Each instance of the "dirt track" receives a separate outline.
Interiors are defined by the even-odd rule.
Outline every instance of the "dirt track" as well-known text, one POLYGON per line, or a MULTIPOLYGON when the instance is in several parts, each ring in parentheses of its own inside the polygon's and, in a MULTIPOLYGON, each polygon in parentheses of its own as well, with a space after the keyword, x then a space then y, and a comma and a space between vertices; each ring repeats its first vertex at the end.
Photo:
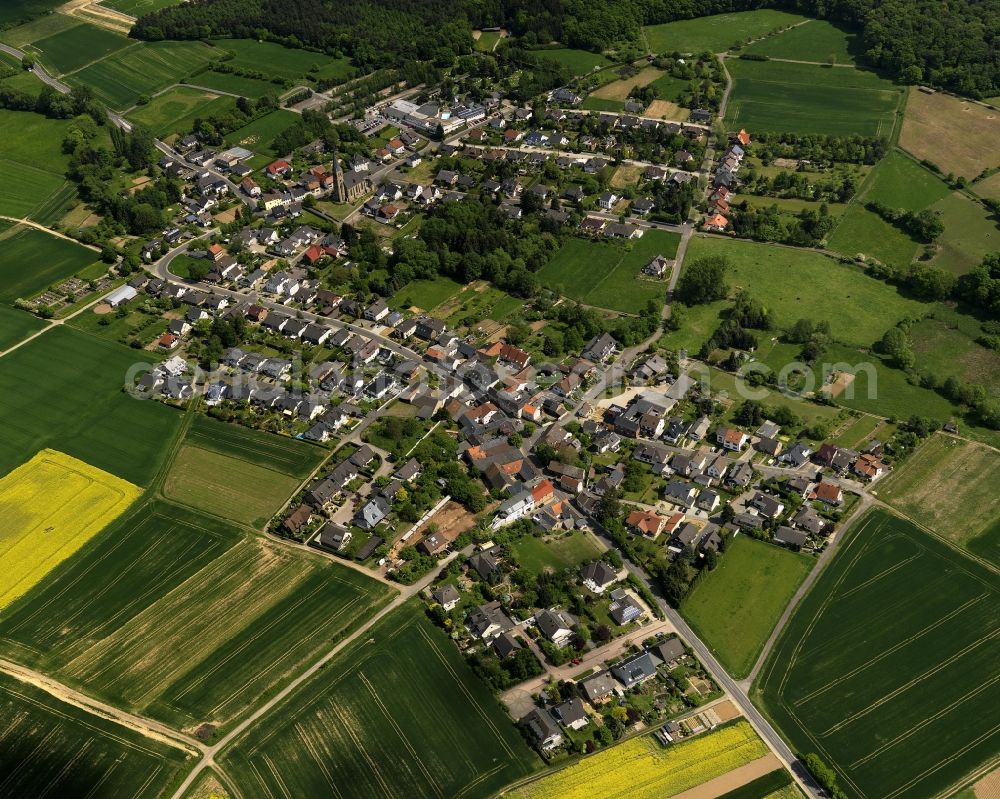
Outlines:
POLYGON ((772 752, 765 756, 700 785, 671 797, 671 799, 714 799, 746 784, 772 771, 782 768, 782 763, 772 752))

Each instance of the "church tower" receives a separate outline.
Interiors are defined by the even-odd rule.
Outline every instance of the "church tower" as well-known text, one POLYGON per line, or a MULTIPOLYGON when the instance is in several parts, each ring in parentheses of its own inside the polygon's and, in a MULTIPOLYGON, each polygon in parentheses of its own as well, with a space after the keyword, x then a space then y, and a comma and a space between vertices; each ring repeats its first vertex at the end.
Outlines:
POLYGON ((338 203, 346 203, 348 200, 343 171, 337 151, 335 149, 333 153, 334 200, 338 203))

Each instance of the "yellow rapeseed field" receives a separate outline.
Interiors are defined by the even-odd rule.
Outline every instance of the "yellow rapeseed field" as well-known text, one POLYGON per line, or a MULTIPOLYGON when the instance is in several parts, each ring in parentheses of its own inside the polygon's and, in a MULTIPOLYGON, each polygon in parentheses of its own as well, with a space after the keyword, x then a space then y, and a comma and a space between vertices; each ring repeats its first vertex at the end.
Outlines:
POLYGON ((717 731, 701 735, 665 749, 650 736, 641 736, 588 757, 571 766, 523 787, 512 794, 515 799, 665 799, 694 787, 766 755, 769 750, 748 724, 742 721, 717 731))
POLYGON ((46 449, 24 464, 0 479, 0 564, 0 610, 24 594, 43 579, 55 566, 75 553, 93 536, 121 514, 142 493, 139 487, 62 453, 46 449))

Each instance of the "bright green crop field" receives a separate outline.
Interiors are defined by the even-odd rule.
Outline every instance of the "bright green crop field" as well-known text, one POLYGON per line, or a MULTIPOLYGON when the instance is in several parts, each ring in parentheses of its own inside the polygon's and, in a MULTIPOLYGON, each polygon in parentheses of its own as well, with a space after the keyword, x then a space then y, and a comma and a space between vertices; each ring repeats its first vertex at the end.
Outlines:
POLYGON ((902 519, 883 510, 866 513, 794 613, 754 686, 755 698, 800 754, 815 752, 838 771, 840 787, 851 797, 927 799, 943 793, 986 760, 997 757, 1000 733, 993 710, 1000 705, 1000 679, 996 667, 1000 653, 1000 577, 902 519))
POLYGON ((185 134, 191 131, 196 118, 205 118, 226 113, 234 107, 234 98, 220 96, 203 90, 186 87, 175 87, 128 114, 129 120, 143 124, 160 138, 172 133, 185 134))
POLYGON ((341 565, 240 533, 226 522, 164 503, 140 505, 96 538, 33 591, 8 608, 0 625, 1 648, 20 660, 125 707, 182 727, 203 723, 225 725, 280 687, 295 671, 330 648, 388 600, 391 590, 341 565))
POLYGON ((784 62, 729 59, 726 63, 734 82, 725 122, 729 128, 745 128, 749 131, 786 131, 803 134, 891 136, 902 94, 901 90, 873 73, 856 69, 834 68, 784 62))
POLYGON ((683 20, 644 27, 643 32, 650 49, 657 53, 677 51, 699 53, 704 51, 723 52, 738 42, 759 37, 783 27, 801 22, 807 18, 799 15, 771 9, 759 9, 683 20))
POLYGON ((279 76, 291 80, 301 81, 311 74, 321 74, 325 77, 333 78, 340 77, 346 79, 352 70, 349 60, 345 58, 335 59, 321 53, 316 53, 298 48, 291 48, 272 42, 265 42, 248 39, 218 39, 211 42, 218 48, 232 53, 234 57, 225 63, 235 67, 263 72, 269 75, 279 76))
POLYGON ((224 422, 200 414, 194 419, 185 441, 198 447, 243 460, 302 479, 308 476, 326 455, 328 451, 304 441, 224 422))
POLYGON ((763 55, 773 58, 841 64, 855 64, 855 58, 864 51, 858 34, 835 26, 831 23, 824 20, 809 20, 803 24, 757 42, 746 48, 747 53, 763 55))
POLYGON ((32 47, 40 53, 42 62, 54 68, 56 74, 60 75, 72 72, 128 47, 136 46, 137 42, 126 37, 95 25, 84 23, 34 42, 32 47))
POLYGON ((555 61, 568 68, 578 75, 583 75, 591 72, 596 67, 608 67, 612 62, 602 55, 583 50, 563 48, 547 49, 535 51, 536 56, 555 61))
POLYGON ((486 799, 511 782, 526 776, 540 765, 482 681, 474 675, 451 642, 425 618, 419 607, 411 603, 391 613, 250 729, 223 756, 221 764, 248 795, 261 799, 278 799, 289 796, 337 796, 348 785, 351 797, 465 797, 469 799, 486 799))
POLYGON ((18 298, 30 298, 46 288, 71 276, 97 260, 99 254, 74 242, 22 225, 0 232, 0 302, 11 303, 18 298))
POLYGON ((144 736, 118 724, 61 701, 45 691, 0 674, 0 718, 5 719, 0 731, 0 745, 6 765, 0 789, 6 797, 61 797, 112 796, 133 799, 157 799, 171 794, 194 759, 192 754, 144 736))

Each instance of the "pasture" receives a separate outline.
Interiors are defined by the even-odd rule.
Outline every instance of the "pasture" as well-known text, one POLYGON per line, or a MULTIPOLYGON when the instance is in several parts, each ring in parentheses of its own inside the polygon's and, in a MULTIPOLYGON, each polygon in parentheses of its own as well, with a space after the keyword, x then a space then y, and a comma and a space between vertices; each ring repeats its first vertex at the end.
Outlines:
POLYGON ((138 45, 126 37, 95 25, 84 23, 32 42, 32 47, 39 55, 42 63, 52 68, 56 75, 63 75, 79 69, 90 63, 97 61, 125 48, 138 45))
POLYGON ((164 496, 186 505, 248 525, 262 528, 295 491, 301 481, 253 463, 185 444, 177 454, 163 486, 164 496))
POLYGON ((5 473, 49 446, 140 486, 148 485, 158 470, 180 423, 180 413, 159 403, 135 399, 122 391, 129 369, 138 362, 145 362, 149 355, 63 327, 51 331, 11 353, 0 362, 0 423, 4 428, 4 445, 0 450, 0 473, 5 473))
POLYGON ((0 736, 0 749, 4 754, 4 765, 0 771, 0 790, 5 797, 62 797, 111 796, 132 799, 159 799, 170 795, 193 761, 193 755, 160 741, 147 738, 137 732, 58 699, 40 689, 4 674, 0 678, 0 716, 4 721, 0 736))
POLYGON ((275 138, 286 129, 300 119, 299 115, 285 110, 276 110, 257 119, 245 126, 225 136, 225 142, 227 146, 242 146, 259 154, 248 162, 250 166, 255 167, 265 164, 270 158, 286 155, 272 149, 275 138))
POLYGON ((342 795, 347 785, 351 796, 422 797, 484 799, 510 783, 531 773, 540 765, 484 683, 474 675, 452 643, 425 618, 418 605, 411 603, 389 614, 241 737, 222 757, 221 763, 248 795, 263 799, 297 796, 342 795))
POLYGON ((969 548, 970 542, 988 532, 1000 519, 1000 500, 995 489, 1000 482, 1000 454, 987 446, 942 435, 935 435, 922 444, 918 452, 879 484, 879 495, 884 501, 958 545, 969 548))
POLYGON ((584 75, 598 68, 608 67, 613 63, 603 55, 582 50, 567 48, 555 48, 533 51, 536 56, 554 61, 570 69, 575 75, 584 75))
POLYGON ((501 31, 480 31, 478 36, 474 36, 475 40, 474 48, 480 52, 492 52, 495 48, 500 40, 502 35, 501 31))
POLYGON ((984 761, 995 757, 1000 738, 993 709, 1000 703, 1000 679, 995 670, 1000 651, 1000 585, 997 575, 887 511, 873 510, 864 516, 794 613, 754 686, 754 697, 790 741, 794 752, 815 752, 838 771, 840 786, 852 797, 925 799, 943 793, 984 761))
POLYGON ((911 263, 917 256, 920 245, 904 232, 867 209, 860 202, 849 206, 846 212, 827 240, 827 245, 832 251, 851 258, 863 256, 865 260, 873 259, 889 265, 903 267, 911 263))
POLYGON ((208 63, 214 56, 212 48, 199 42, 175 41, 165 41, 140 44, 109 56, 73 73, 68 79, 69 83, 89 86, 98 98, 115 110, 122 110, 132 107, 142 95, 150 95, 184 79, 208 63))
POLYGON ((643 34, 650 50, 657 53, 671 52, 675 51, 697 53, 708 51, 715 53, 724 52, 739 43, 758 38, 778 29, 807 20, 801 15, 768 9, 755 10, 715 15, 648 26, 643 27, 643 34))
POLYGON ((815 65, 770 61, 727 60, 727 66, 734 81, 725 124, 731 129, 742 128, 752 131, 785 131, 804 134, 891 136, 902 92, 890 82, 871 72, 846 68, 827 68, 815 65))
POLYGON ((252 429, 240 425, 223 422, 204 415, 198 415, 194 419, 185 439, 186 443, 250 463, 300 479, 306 478, 327 454, 326 450, 312 444, 289 437, 252 429))
POLYGON ((195 119, 199 117, 204 118, 225 113, 234 107, 234 99, 227 97, 221 97, 210 92, 188 87, 176 87, 152 99, 148 104, 138 107, 128 114, 128 119, 146 126, 159 138, 172 133, 185 134, 192 130, 195 119))
POLYGON ((321 53, 312 52, 299 48, 290 48, 274 42, 266 42, 249 39, 220 39, 209 42, 214 46, 233 55, 226 63, 238 68, 259 71, 291 81, 300 81, 313 74, 321 74, 326 78, 342 77, 345 81, 353 69, 347 58, 334 59, 321 53))
POLYGON ((995 395, 1000 394, 1000 352, 984 347, 975 340, 979 335, 980 326, 975 319, 944 308, 935 308, 934 315, 916 322, 910 326, 909 334, 918 369, 938 375, 942 380, 952 375, 965 384, 979 384, 995 395))
POLYGON ((5 566, 0 581, 0 610, 35 586, 61 562, 70 557, 103 528, 121 514, 142 492, 138 487, 54 450, 43 450, 28 462, 0 478, 0 505, 5 521, 5 528, 0 543, 0 556, 5 566))
POLYGON ((272 693, 306 663, 334 645, 389 599, 390 589, 331 561, 240 533, 224 522, 165 503, 150 503, 129 513, 38 587, 11 606, 0 625, 1 650, 124 707, 185 728, 205 722, 223 726, 272 693))
POLYGON ((98 259, 98 253, 74 242, 51 235, 31 227, 18 225, 0 232, 0 302, 11 303, 18 298, 30 298, 51 285, 56 284, 80 271, 98 259))
POLYGON ((545 285, 571 298, 588 304, 626 313, 639 313, 650 300, 662 304, 667 284, 663 281, 639 279, 640 269, 659 253, 670 259, 675 256, 679 242, 678 234, 657 230, 647 230, 644 236, 626 244, 573 237, 568 240, 555 255, 538 273, 539 280, 545 285))
POLYGON ((897 150, 891 150, 878 164, 866 180, 860 196, 865 200, 875 200, 891 207, 915 211, 923 210, 948 195, 951 191, 947 184, 931 171, 897 150))
POLYGON ((423 311, 428 311, 448 300, 464 289, 463 285, 443 275, 433 279, 415 280, 400 289, 389 301, 392 306, 406 310, 415 307, 423 311))
POLYGON ((925 159, 933 163, 944 173, 952 173, 972 180, 984 170, 997 166, 995 154, 1000 145, 1000 115, 997 111, 967 100, 940 93, 928 94, 913 88, 909 93, 899 140, 900 145, 919 159, 925 159))
POLYGON ((836 26, 827 21, 813 19, 783 32, 758 41, 746 48, 744 52, 751 54, 763 55, 771 58, 841 64, 855 64, 855 58, 863 54, 863 47, 858 34, 836 26))
POLYGON ((744 287, 771 310, 779 327, 787 328, 804 315, 804 308, 820 309, 811 315, 814 320, 827 319, 835 339, 858 346, 869 346, 883 335, 887 327, 905 317, 922 313, 926 305, 900 295, 892 286, 867 276, 858 267, 842 264, 822 254, 756 243, 695 235, 691 242, 685 260, 690 263, 706 256, 725 256, 732 265, 728 280, 733 290, 744 287))
POLYGON ((956 190, 930 207, 938 213, 945 230, 936 242, 938 250, 930 262, 955 275, 965 274, 980 264, 985 256, 1000 249, 1000 228, 986 209, 956 190))
POLYGON ((576 568, 586 562, 599 558, 602 553, 602 549, 590 534, 579 530, 547 540, 534 536, 525 536, 513 546, 515 558, 524 570, 532 574, 539 574, 545 571, 557 572, 569 568, 576 568))
POLYGON ((815 563, 814 559, 778 546, 754 540, 745 535, 738 535, 731 543, 714 570, 703 575, 686 598, 681 608, 683 616, 734 678, 741 679, 750 672, 773 629, 792 597, 815 563))
POLYGON ((657 799, 674 796, 769 755, 769 749, 745 721, 740 721, 665 748, 650 735, 635 737, 599 752, 510 792, 511 799, 615 799, 624 795, 637 799, 657 799), (628 786, 627 794, 623 794, 623 786, 628 786))

